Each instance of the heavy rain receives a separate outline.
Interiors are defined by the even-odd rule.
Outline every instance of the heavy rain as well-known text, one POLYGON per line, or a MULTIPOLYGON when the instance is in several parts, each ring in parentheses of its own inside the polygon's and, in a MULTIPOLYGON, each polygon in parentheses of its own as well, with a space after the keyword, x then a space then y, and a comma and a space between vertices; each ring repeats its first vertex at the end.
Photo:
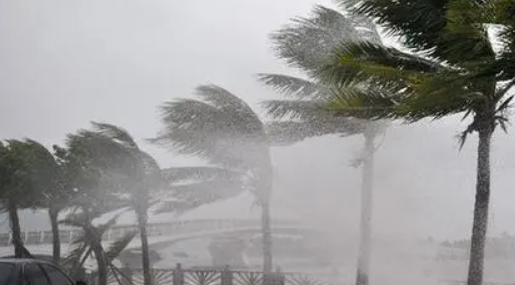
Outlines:
POLYGON ((515 284, 515 195, 512 191, 515 151, 512 146, 511 109, 515 79, 515 0, 380 1, 376 0, 224 0, 210 1, 120 0, 100 1, 29 0, 0 2, 0 285, 116 285, 450 285, 515 284))

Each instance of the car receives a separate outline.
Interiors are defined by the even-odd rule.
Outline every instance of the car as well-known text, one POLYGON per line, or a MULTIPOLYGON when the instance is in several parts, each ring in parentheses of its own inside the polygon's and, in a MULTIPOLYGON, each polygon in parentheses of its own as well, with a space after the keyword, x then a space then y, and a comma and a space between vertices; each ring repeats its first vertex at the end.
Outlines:
POLYGON ((21 258, 0 258, 0 285, 85 285, 84 281, 79 281, 75 282, 59 268, 53 264, 49 262, 37 259, 21 258))

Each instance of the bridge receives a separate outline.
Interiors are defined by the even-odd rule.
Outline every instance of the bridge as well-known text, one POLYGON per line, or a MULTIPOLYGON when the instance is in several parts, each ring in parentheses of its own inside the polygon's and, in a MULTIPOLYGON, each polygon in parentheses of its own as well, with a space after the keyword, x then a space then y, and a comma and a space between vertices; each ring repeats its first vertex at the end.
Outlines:
MULTIPOLYGON (((160 247, 184 240, 220 235, 225 233, 248 232, 254 232, 258 233, 261 228, 261 221, 253 219, 201 219, 199 220, 178 220, 166 223, 149 224, 147 227, 147 234, 151 247, 160 247)), ((34 254, 51 255, 52 251, 52 244, 53 236, 51 231, 23 231, 22 238, 27 249, 34 254)), ((122 237, 130 231, 138 230, 136 225, 121 225, 114 226, 105 233, 102 239, 104 244, 108 245, 122 237)), ((76 237, 82 236, 82 229, 72 228, 70 229, 64 229, 60 231, 61 250, 63 256, 68 253, 69 247, 76 237)), ((305 230, 312 231, 314 230, 304 229, 298 222, 287 220, 272 220, 273 231, 297 233, 305 230)), ((12 246, 12 235, 9 233, 0 233, 0 256, 11 255, 13 251, 12 246)), ((140 247, 139 237, 137 235, 126 249, 134 249, 140 247)))

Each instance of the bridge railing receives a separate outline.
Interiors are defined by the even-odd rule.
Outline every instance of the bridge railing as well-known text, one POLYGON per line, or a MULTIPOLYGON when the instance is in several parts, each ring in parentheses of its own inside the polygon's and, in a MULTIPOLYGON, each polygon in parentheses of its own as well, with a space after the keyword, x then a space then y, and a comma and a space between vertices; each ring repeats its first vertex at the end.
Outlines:
MULTIPOLYGON (((147 233, 149 237, 163 236, 167 236, 175 234, 193 233, 201 231, 223 229, 231 229, 255 227, 260 227, 261 224, 259 220, 243 219, 204 219, 202 220, 182 220, 166 223, 149 224, 147 227, 147 233)), ((21 235, 23 240, 26 245, 44 244, 51 244, 53 239, 52 231, 24 231, 21 235)), ((114 241, 125 235, 129 231, 137 230, 137 226, 133 225, 122 225, 120 226, 115 226, 106 232, 103 238, 104 241, 114 241)), ((59 234, 61 243, 69 243, 76 237, 83 233, 80 229, 75 228, 71 229, 62 229, 59 234)), ((0 233, 0 246, 9 246, 12 242, 12 235, 9 233, 0 233)), ((295 225, 297 222, 286 220, 272 220, 272 226, 280 226, 295 225)))

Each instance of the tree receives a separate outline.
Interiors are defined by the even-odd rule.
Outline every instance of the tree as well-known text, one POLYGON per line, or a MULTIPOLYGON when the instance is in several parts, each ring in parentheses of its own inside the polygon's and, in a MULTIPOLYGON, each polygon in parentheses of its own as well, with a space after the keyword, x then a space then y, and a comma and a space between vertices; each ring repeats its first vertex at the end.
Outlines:
POLYGON ((52 232, 53 254, 53 262, 56 264, 60 264, 61 260, 61 246, 59 224, 59 214, 68 207, 77 194, 74 190, 72 182, 74 177, 70 177, 69 168, 67 157, 68 153, 67 150, 56 145, 53 146, 54 153, 52 155, 48 150, 46 155, 47 159, 46 165, 50 166, 54 169, 53 176, 46 177, 51 180, 52 187, 46 188, 38 202, 42 203, 42 207, 47 209, 52 232))
POLYGON ((342 115, 373 119, 401 119, 411 123, 426 118, 438 119, 463 112, 472 122, 459 138, 462 146, 468 134, 478 132, 478 150, 476 192, 467 285, 481 285, 483 280, 484 249, 487 226, 490 191, 490 145, 493 132, 498 125, 505 130, 507 120, 505 113, 513 97, 508 92, 515 83, 512 78, 513 62, 509 56, 512 52, 513 34, 513 18, 506 17, 507 8, 514 7, 511 1, 472 1, 456 0, 434 1, 406 1, 338 0, 354 15, 363 16, 374 20, 392 35, 397 37, 410 52, 404 52, 392 47, 386 47, 367 41, 349 41, 343 42, 326 65, 315 73, 326 83, 333 87, 336 95, 329 107, 342 115), (502 41, 500 52, 496 52, 490 37, 492 31, 487 24, 502 23, 499 34, 502 41), (373 92, 347 92, 345 87, 349 84, 374 84, 373 92))
MULTIPOLYGON (((66 265, 71 276, 76 276, 87 260, 92 257, 96 258, 98 268, 97 273, 99 279, 97 284, 107 284, 107 278, 109 271, 119 280, 120 269, 115 266, 113 262, 130 243, 138 233, 135 230, 126 232, 124 236, 113 242, 106 248, 102 243, 102 236, 115 225, 118 215, 103 223, 96 225, 92 225, 92 219, 100 217, 98 211, 96 217, 92 217, 89 212, 81 211, 70 213, 61 223, 67 225, 82 229, 82 234, 74 239, 70 244, 70 253, 64 259, 63 264, 66 265)), ((128 278, 122 274, 121 278, 128 278)))
POLYGON ((141 149, 129 132, 122 128, 111 124, 103 123, 93 123, 93 130, 83 130, 80 135, 84 138, 94 138, 82 143, 88 150, 93 166, 108 174, 108 185, 111 185, 120 196, 128 196, 128 204, 136 213, 142 249, 142 264, 145 284, 152 284, 152 278, 150 269, 149 248, 146 229, 148 218, 148 212, 151 206, 158 205, 156 211, 163 212, 183 212, 204 204, 231 197, 238 193, 240 184, 235 177, 239 177, 234 172, 212 167, 175 167, 162 169, 153 157, 141 149))
POLYGON ((116 209, 128 208, 130 204, 120 196, 120 189, 115 180, 115 173, 108 171, 110 166, 114 165, 121 157, 121 153, 115 152, 109 148, 110 140, 90 131, 81 130, 76 133, 68 135, 65 147, 66 152, 65 161, 68 181, 76 193, 75 197, 70 203, 70 208, 73 212, 62 223, 82 228, 83 236, 78 238, 74 243, 76 247, 72 248, 70 255, 66 257, 63 263, 77 270, 89 256, 93 255, 97 264, 97 285, 107 285, 107 280, 110 263, 102 245, 102 235, 114 221, 110 221, 102 225, 94 225, 93 220, 116 209))
POLYGON ((269 138, 265 132, 264 125, 257 115, 245 102, 221 87, 213 85, 203 85, 196 88, 199 99, 180 99, 166 103, 161 107, 163 127, 162 132, 153 141, 175 150, 182 154, 195 155, 206 159, 209 163, 241 174, 241 181, 245 182, 242 190, 246 189, 253 192, 257 199, 257 203, 261 208, 261 214, 263 245, 263 270, 267 278, 272 269, 272 237, 270 219, 270 198, 272 191, 272 167, 271 163, 269 138))
POLYGON ((16 258, 22 257, 30 255, 24 246, 21 234, 18 212, 19 208, 35 208, 39 199, 45 191, 52 188, 56 171, 53 163, 53 156, 47 151, 45 147, 35 141, 27 139, 28 140, 8 140, 6 144, 0 144, 0 187, 2 210, 8 212, 16 258))
MULTIPOLYGON (((296 18, 288 25, 273 33, 272 38, 277 55, 280 59, 285 59, 288 65, 305 72, 309 80, 280 74, 260 74, 259 79, 288 98, 279 100, 266 100, 263 104, 268 113, 273 119, 282 119, 268 124, 268 131, 283 144, 295 143, 306 138, 335 134, 345 137, 362 133, 365 139, 363 152, 357 160, 353 163, 355 167, 362 165, 363 179, 361 190, 361 207, 360 240, 356 279, 356 285, 368 285, 372 224, 372 216, 373 200, 372 190, 374 153, 376 148, 374 142, 377 135, 384 131, 385 123, 353 118, 348 116, 342 116, 336 117, 333 111, 327 110, 326 103, 334 97, 330 86, 319 83, 314 72, 322 66, 342 40, 356 40, 362 38, 382 45, 381 40, 372 22, 362 18, 344 15, 332 9, 316 5, 310 18, 296 18)), ((347 92, 356 89, 367 91, 367 85, 360 86, 348 86, 347 92)))

